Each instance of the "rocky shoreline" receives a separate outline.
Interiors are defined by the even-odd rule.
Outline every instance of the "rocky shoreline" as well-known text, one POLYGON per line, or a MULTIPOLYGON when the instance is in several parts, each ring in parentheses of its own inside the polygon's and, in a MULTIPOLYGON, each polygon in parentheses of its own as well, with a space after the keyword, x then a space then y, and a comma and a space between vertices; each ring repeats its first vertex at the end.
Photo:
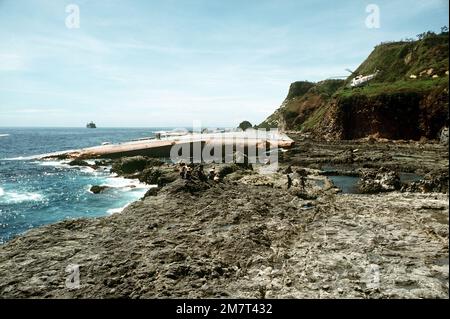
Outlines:
MULTIPOLYGON (((375 141, 350 141, 334 142, 314 141, 300 135, 289 134, 296 142, 295 147, 281 155, 279 172, 264 175, 263 167, 228 164, 216 165, 220 178, 219 182, 204 179, 197 166, 193 168, 193 178, 188 181, 180 178, 177 167, 157 160, 143 157, 117 160, 111 164, 115 173, 159 186, 150 190, 143 199, 128 206, 122 213, 100 218, 69 220, 31 230, 0 247, 0 297, 5 298, 225 298, 448 298, 448 148, 438 144, 409 142, 375 141), (359 194, 342 193, 328 176, 359 176, 359 194), (79 266, 80 286, 75 288, 66 287, 69 265, 79 266), (413 173, 422 178, 412 181, 401 181, 401 173, 413 173), (288 188, 286 174, 292 171, 292 186, 288 188)), ((98 167, 111 163, 97 162, 98 167)))

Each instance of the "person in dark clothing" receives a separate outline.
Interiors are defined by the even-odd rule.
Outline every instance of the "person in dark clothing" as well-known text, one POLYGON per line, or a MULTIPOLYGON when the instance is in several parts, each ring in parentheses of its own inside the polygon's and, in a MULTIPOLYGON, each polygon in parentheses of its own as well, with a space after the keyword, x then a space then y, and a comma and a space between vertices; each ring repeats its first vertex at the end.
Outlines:
POLYGON ((197 176, 199 179, 199 180, 204 182, 207 181, 208 177, 205 175, 203 165, 199 165, 198 169, 197 170, 197 176))
POLYGON ((185 177, 187 180, 191 180, 192 174, 192 168, 188 166, 186 172, 185 177))
POLYGON ((287 184, 287 188, 289 189, 292 185, 292 179, 290 175, 291 174, 287 174, 287 181, 288 179, 287 184))
POLYGON ((214 166, 213 168, 209 170, 208 178, 211 180, 214 180, 215 175, 216 175, 214 166))
POLYGON ((302 169, 300 169, 295 172, 299 175, 300 183, 300 185, 299 185, 302 190, 304 190, 306 186, 306 178, 307 174, 306 170, 302 169))
POLYGON ((185 179, 186 175, 186 165, 183 163, 181 163, 181 166, 179 172, 180 170, 180 175, 182 179, 185 179))

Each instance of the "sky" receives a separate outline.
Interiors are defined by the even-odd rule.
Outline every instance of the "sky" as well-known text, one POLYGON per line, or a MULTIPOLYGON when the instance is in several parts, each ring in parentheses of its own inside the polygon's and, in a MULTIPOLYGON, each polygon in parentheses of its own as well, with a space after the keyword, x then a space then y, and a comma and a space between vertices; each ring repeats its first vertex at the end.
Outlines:
POLYGON ((410 38, 424 31, 431 30, 438 32, 442 26, 448 25, 449 0, 344 0, 336 1, 314 0, 126 0, 0 0, 0 126, 53 126, 80 127, 92 120, 100 127, 141 127, 192 126, 193 121, 200 121, 204 127, 233 127, 243 120, 258 124, 279 107, 287 93, 290 83, 301 80, 318 81, 331 77, 348 75, 345 68, 356 69, 379 42, 410 38), (369 4, 375 4, 379 10, 379 28, 369 28, 366 23, 368 16, 375 14, 366 10, 369 4), (79 24, 73 24, 74 13, 68 5, 75 5, 79 10, 79 24))

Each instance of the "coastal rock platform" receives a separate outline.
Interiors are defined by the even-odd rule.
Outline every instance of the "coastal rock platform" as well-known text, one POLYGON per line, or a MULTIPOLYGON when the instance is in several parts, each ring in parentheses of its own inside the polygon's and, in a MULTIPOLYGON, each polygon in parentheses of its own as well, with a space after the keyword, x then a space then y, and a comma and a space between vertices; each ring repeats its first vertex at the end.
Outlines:
POLYGON ((448 198, 445 194, 388 193, 381 195, 326 195, 314 201, 305 201, 282 189, 231 183, 216 185, 194 196, 188 193, 170 193, 168 189, 129 206, 122 213, 103 218, 67 221, 31 230, 0 248, 0 293, 2 297, 90 298, 95 297, 159 298, 174 297, 210 298, 223 297, 266 298, 448 298, 448 198), (70 265, 79 265, 80 285, 78 289, 66 288, 66 268, 70 265))
POLYGON ((124 212, 101 218, 69 220, 31 230, 0 247, 0 297, 5 298, 244 298, 448 298, 449 281, 448 244, 448 180, 441 184, 445 192, 423 192, 421 187, 417 192, 392 191, 374 194, 339 194, 321 170, 314 167, 321 163, 342 164, 339 154, 353 153, 350 167, 347 158, 341 172, 358 175, 358 166, 401 168, 430 175, 435 168, 441 173, 448 167, 448 151, 435 145, 398 144, 382 144, 369 145, 358 142, 334 144, 322 144, 299 140, 295 142, 302 147, 284 153, 279 172, 268 175, 259 173, 257 168, 230 171, 220 182, 175 180, 125 208, 124 212), (293 187, 286 189, 285 171, 304 172, 306 181, 303 189, 293 181, 293 187), (66 284, 74 265, 79 271, 79 287, 66 284))

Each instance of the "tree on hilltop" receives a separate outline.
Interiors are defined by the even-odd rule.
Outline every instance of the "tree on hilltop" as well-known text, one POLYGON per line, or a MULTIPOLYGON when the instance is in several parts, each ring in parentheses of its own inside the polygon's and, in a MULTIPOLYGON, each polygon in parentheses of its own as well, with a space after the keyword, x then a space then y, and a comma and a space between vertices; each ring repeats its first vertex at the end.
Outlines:
POLYGON ((253 127, 253 125, 248 121, 244 121, 240 123, 238 127, 239 128, 243 130, 244 131, 248 129, 253 127))

